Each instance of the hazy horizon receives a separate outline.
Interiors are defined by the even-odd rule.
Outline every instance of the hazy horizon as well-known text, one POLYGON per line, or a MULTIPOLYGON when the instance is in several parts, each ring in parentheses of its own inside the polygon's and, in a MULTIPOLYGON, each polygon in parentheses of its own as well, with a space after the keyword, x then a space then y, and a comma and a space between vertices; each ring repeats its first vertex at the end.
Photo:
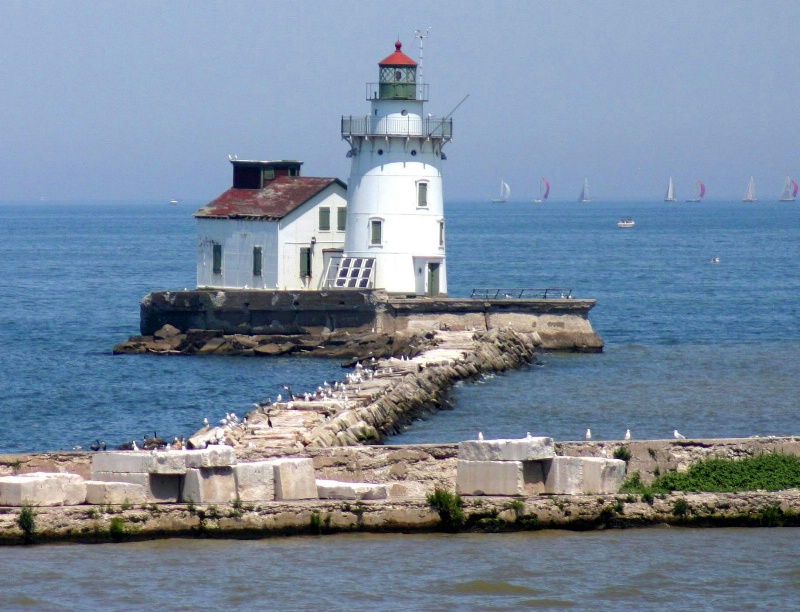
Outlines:
POLYGON ((536 198, 541 175, 549 178, 552 201, 575 201, 586 176, 593 200, 662 200, 671 175, 679 201, 694 196, 698 179, 706 183, 708 200, 740 200, 752 175, 760 201, 777 199, 786 175, 800 176, 797 157, 800 48, 800 3, 723 1, 653 3, 582 1, 556 4, 542 1, 344 2, 279 3, 274 1, 105 3, 97 0, 0 2, 1 68, 5 96, 0 111, 2 175, 0 201, 70 200, 210 200, 230 186, 229 154, 243 158, 304 160, 304 175, 348 178, 347 146, 339 137, 340 116, 366 114, 365 83, 377 80, 377 62, 390 53, 398 34, 408 55, 420 59, 415 29, 429 29, 422 71, 431 91, 425 112, 445 116, 467 93, 470 97, 454 114, 454 140, 445 148, 444 183, 446 201, 487 200, 497 195, 501 177, 512 186, 512 201, 536 198))

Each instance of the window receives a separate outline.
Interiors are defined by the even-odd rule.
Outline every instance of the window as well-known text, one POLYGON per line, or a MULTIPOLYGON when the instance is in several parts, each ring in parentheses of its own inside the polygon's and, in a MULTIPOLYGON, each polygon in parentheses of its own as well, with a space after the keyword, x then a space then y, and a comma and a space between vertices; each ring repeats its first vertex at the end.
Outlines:
POLYGON ((301 247, 300 250, 300 277, 310 277, 312 274, 312 251, 310 247, 301 247))
POLYGON ((337 210, 337 231, 346 231, 346 214, 347 210, 346 207, 339 207, 337 210))
POLYGON ((439 221, 439 246, 444 246, 445 234, 444 225, 444 221, 439 221))
POLYGON ((370 224, 371 228, 371 238, 370 245, 382 245, 382 220, 371 220, 370 224))
POLYGON ((213 261, 212 270, 213 274, 221 274, 222 270, 222 244, 213 244, 213 261))
POLYGON ((257 246, 253 248, 253 276, 262 276, 262 247, 257 246))
POLYGON ((417 198, 417 207, 427 207, 427 191, 428 183, 424 182, 419 182, 417 185, 418 189, 417 198))
POLYGON ((319 207, 319 231, 330 231, 331 228, 330 223, 330 212, 331 212, 329 207, 319 207))

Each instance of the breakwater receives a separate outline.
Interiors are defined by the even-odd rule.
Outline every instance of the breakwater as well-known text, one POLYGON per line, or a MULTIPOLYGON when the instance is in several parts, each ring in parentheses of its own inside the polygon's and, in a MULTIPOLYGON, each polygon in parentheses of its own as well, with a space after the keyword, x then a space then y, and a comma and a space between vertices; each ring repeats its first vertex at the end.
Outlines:
POLYGON ((517 332, 509 327, 482 332, 438 331, 429 338, 429 348, 409 357, 376 359, 371 358, 359 364, 340 382, 325 382, 313 393, 293 394, 289 388, 282 396, 267 400, 246 415, 246 419, 234 423, 226 422, 218 426, 209 425, 195 434, 190 441, 195 448, 222 439, 235 448, 280 446, 297 448, 331 446, 349 446, 381 442, 393 433, 397 433, 415 418, 446 406, 448 390, 456 381, 478 377, 483 374, 517 368, 535 359, 536 344, 532 333, 517 332))
MULTIPOLYGON (((720 526, 796 525, 800 523, 800 491, 725 493, 674 493, 649 499, 629 494, 575 495, 532 495, 525 497, 464 497, 462 517, 456 525, 426 499, 436 489, 453 490, 455 486, 458 445, 406 446, 311 447, 304 449, 282 447, 244 448, 236 452, 240 462, 293 457, 310 457, 318 479, 385 484, 389 494, 386 500, 305 500, 192 504, 160 503, 88 505, 34 508, 35 540, 96 542, 181 536, 214 537, 262 537, 285 534, 313 534, 352 531, 396 532, 450 530, 502 531, 549 528, 582 529, 643 526, 657 524, 720 526)), ((613 441, 555 443, 558 456, 604 456, 625 445, 631 452, 627 472, 680 469, 706 457, 745 457, 767 452, 798 453, 800 437, 734 439, 613 441)), ((0 456, 0 474, 19 474, 44 470, 90 475, 93 453, 74 452, 0 456)), ((21 543, 26 535, 20 525, 21 508, 0 508, 0 542, 7 544, 21 543)))

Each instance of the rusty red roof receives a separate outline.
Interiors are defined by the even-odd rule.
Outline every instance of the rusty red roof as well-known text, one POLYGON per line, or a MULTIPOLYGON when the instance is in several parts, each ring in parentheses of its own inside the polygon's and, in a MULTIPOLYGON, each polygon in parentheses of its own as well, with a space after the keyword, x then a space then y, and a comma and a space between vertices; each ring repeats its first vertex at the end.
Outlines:
POLYGON ((194 213, 194 217, 209 218, 233 218, 278 219, 282 218, 331 185, 338 184, 346 190, 346 185, 340 180, 336 178, 308 177, 294 177, 282 176, 270 181, 263 189, 229 189, 213 201, 194 213))
POLYGON ((388 56, 379 63, 379 66, 416 66, 418 63, 401 51, 402 43, 398 40, 395 44, 395 52, 388 56))

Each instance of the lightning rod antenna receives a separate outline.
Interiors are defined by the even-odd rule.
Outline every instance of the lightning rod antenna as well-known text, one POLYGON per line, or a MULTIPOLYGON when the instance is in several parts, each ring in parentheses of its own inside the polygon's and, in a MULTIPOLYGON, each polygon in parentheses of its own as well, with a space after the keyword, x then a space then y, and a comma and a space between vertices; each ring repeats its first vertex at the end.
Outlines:
POLYGON ((418 71, 419 75, 417 89, 418 87, 418 99, 422 99, 424 95, 423 60, 424 48, 424 40, 429 37, 430 26, 423 31, 422 29, 416 29, 414 33, 414 37, 420 39, 419 48, 419 60, 418 65, 419 69, 418 71))

